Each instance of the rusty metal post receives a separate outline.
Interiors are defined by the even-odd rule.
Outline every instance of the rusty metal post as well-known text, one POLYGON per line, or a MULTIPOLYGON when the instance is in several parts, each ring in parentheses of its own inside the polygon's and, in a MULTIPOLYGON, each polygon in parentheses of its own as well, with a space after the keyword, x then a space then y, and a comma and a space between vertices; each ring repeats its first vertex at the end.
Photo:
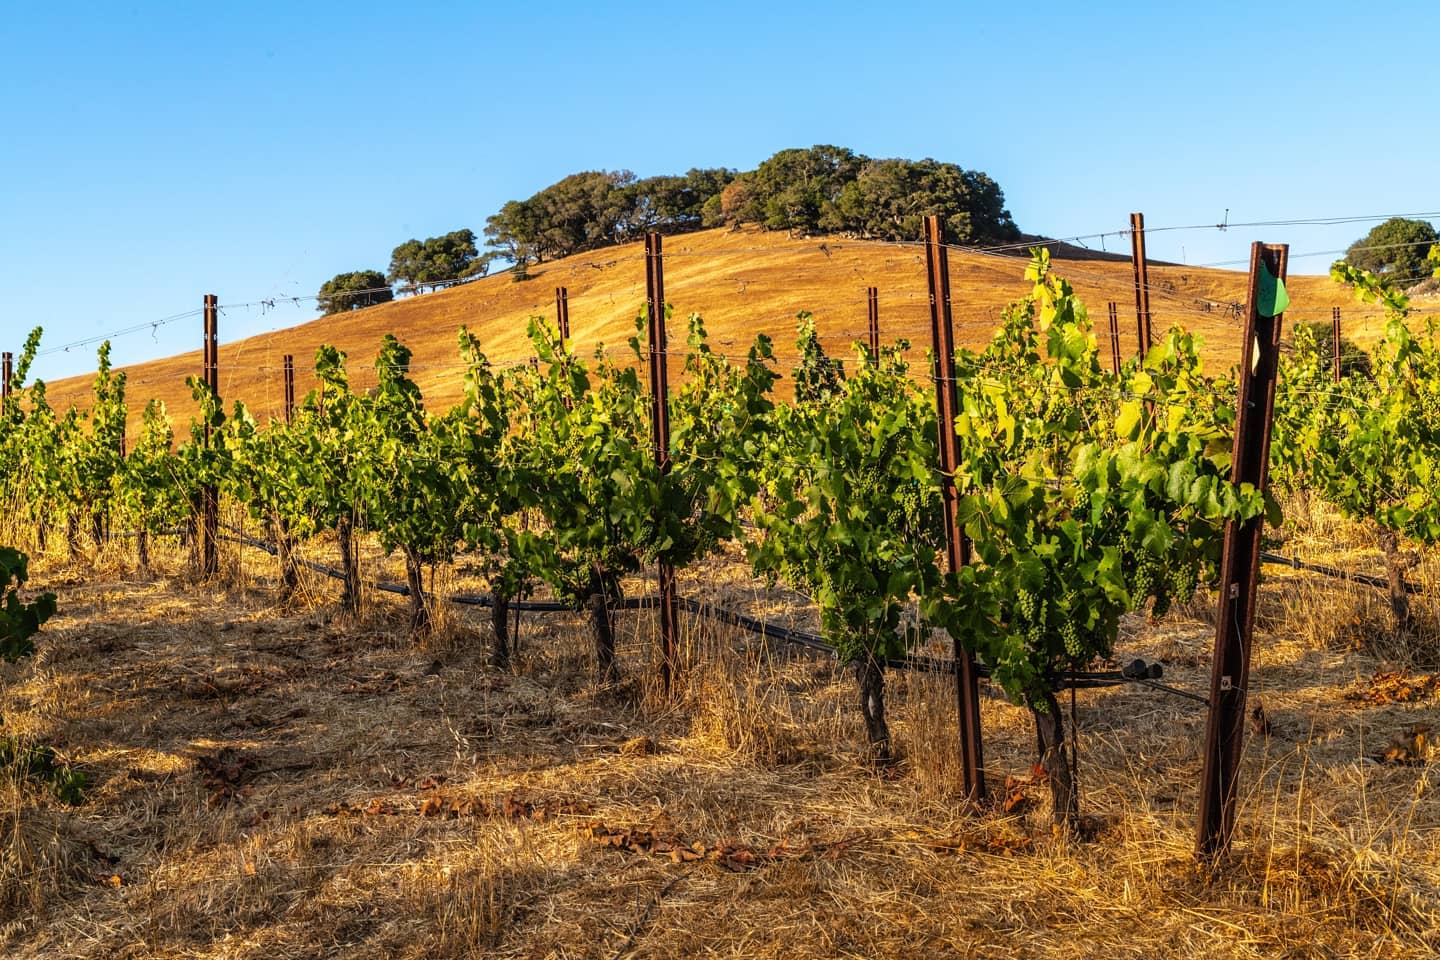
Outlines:
MULTIPOLYGON (((1255 614, 1263 515, 1243 522, 1230 521, 1225 526, 1221 564, 1215 648, 1204 749, 1196 855, 1213 859, 1228 847, 1233 829, 1238 769, 1245 728, 1247 691, 1255 614)), ((1256 243, 1252 247, 1235 435, 1232 451, 1232 482, 1265 490, 1268 483, 1268 461, 1283 314, 1262 316, 1258 303, 1261 270, 1283 281, 1287 272, 1288 246, 1256 243)))
POLYGON ((570 336, 568 305, 568 292, 567 287, 556 287, 555 293, 556 297, 556 308, 557 324, 562 348, 564 348, 570 336))
MULTIPOLYGON (((958 442, 954 424, 958 403, 947 247, 943 243, 942 225, 939 216, 926 216, 924 223, 924 234, 931 314, 938 423, 938 434, 948 571, 955 572, 970 562, 970 542, 957 521, 958 497, 954 476, 959 457, 958 442)), ((959 636, 953 638, 956 674, 961 760, 966 799, 981 804, 986 798, 979 703, 978 672, 972 652, 959 636)))
POLYGON ((1108 318, 1111 350, 1112 372, 1118 374, 1122 364, 1119 337, 1118 312, 1118 304, 1111 300, 1108 304, 1108 318))
MULTIPOLYGON (((650 382, 652 398, 652 429, 654 458, 662 479, 670 472, 668 388, 668 352, 666 334, 666 303, 664 291, 662 239, 659 233, 646 234, 645 246, 650 382)), ((658 563, 661 640, 661 676, 663 689, 667 697, 671 694, 679 672, 678 621, 674 565, 662 559, 658 563)))
POLYGON ((11 384, 13 376, 13 354, 7 351, 0 355, 0 399, 10 398, 11 393, 11 384))
POLYGON ((867 319, 869 343, 872 362, 878 364, 879 359, 880 345, 878 300, 878 288, 872 286, 867 289, 867 319))
MULTIPOLYGON (((202 577, 213 577, 218 570, 218 488, 213 484, 205 484, 201 489, 201 509, 200 552, 202 577)), ((204 298, 203 320, 204 330, 203 382, 213 391, 218 404, 219 396, 218 355, 218 297, 208 293, 204 298)), ((204 429, 204 438, 207 450, 211 443, 211 426, 207 417, 204 429)))
POLYGON ((1148 271, 1146 260, 1143 213, 1131 213, 1132 263, 1134 276, 1137 324, 1137 337, 1142 360, 1148 353, 1152 345, 1151 315, 1149 297, 1148 271))
POLYGON ((1341 337, 1341 310, 1340 306, 1333 306, 1332 311, 1332 344, 1333 366, 1333 378, 1335 383, 1340 383, 1342 378, 1341 337))
POLYGON ((293 421, 295 402, 295 379, 294 358, 293 354, 284 354, 283 360, 284 412, 285 422, 290 425, 293 421))

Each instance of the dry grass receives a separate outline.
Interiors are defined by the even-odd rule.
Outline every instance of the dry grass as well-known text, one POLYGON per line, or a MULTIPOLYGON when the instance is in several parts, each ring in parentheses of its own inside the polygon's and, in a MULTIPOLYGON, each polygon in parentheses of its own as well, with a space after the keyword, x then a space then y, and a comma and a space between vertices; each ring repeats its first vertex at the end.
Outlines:
MULTIPOLYGON (((1429 767, 1372 761, 1395 732, 1435 718, 1435 704, 1345 699, 1386 663, 1376 651, 1384 620, 1367 593, 1283 572, 1266 581, 1252 686, 1269 722, 1248 744, 1235 853, 1220 873, 1199 872, 1190 859, 1203 708, 1136 687, 1084 692, 1079 699, 1081 786, 1094 837, 1080 842, 1051 838, 1042 786, 1012 812, 967 810, 957 797, 952 688, 933 676, 891 675, 890 701, 902 762, 882 771, 863 764, 852 678, 831 662, 686 619, 686 679, 674 704, 653 688, 655 624, 649 613, 620 616, 621 686, 594 687, 583 625, 570 616, 524 614, 518 663, 504 673, 485 666, 487 621, 448 611, 436 638, 418 647, 404 636, 404 610, 391 598, 374 599, 356 619, 334 616, 332 587, 309 579, 300 600, 276 606, 268 558, 230 551, 218 584, 134 576, 121 548, 73 566, 53 553, 36 563, 37 582, 59 592, 62 606, 32 663, 6 668, 2 710, 9 731, 54 744, 95 781, 86 806, 65 809, 14 776, 0 776, 0 952, 12 957, 928 957, 1430 957, 1440 945, 1440 814, 1429 767), (684 843, 738 844, 760 856, 742 868, 614 848, 591 837, 591 823, 677 835, 684 843)), ((1204 689, 1212 632, 1202 603, 1157 625, 1127 620, 1123 650, 1166 663, 1169 683, 1204 689)), ((682 589, 797 625, 809 615, 789 593, 761 589, 726 557, 687 573, 682 589)), ((1027 716, 990 698, 983 713, 991 789, 1028 772, 1034 741, 1027 716)), ((1353 550, 1357 568, 1374 569, 1373 548, 1319 519, 1304 533, 1353 550)), ((385 559, 366 554, 367 573, 394 576, 385 559)), ((181 557, 158 550, 159 570, 179 570, 181 557)))
MULTIPOLYGON (((353 385, 359 390, 375 385, 371 366, 383 335, 392 332, 414 350, 414 375, 431 407, 441 410, 458 399, 462 386, 456 336, 462 324, 476 332, 492 361, 512 361, 532 355, 524 330, 529 316, 554 317, 554 289, 567 287, 575 348, 587 356, 598 344, 623 351, 646 294, 641 243, 577 255, 535 268, 529 282, 514 283, 507 272, 462 286, 222 344, 220 394, 228 401, 244 400, 261 419, 283 413, 282 356, 288 352, 297 358, 297 389, 301 397, 314 385, 309 366, 319 344, 331 343, 350 354, 353 385)), ((693 311, 704 314, 714 349, 740 353, 763 331, 773 338, 782 361, 793 356, 795 312, 812 310, 827 351, 851 359, 850 343, 866 338, 866 287, 878 287, 884 341, 903 336, 912 343, 912 361, 922 370, 931 338, 923 247, 830 238, 792 239, 781 233, 716 229, 666 239, 666 294, 677 310, 669 341, 683 345, 683 318, 693 311)), ((1154 324, 1162 330, 1178 322, 1205 338, 1208 360, 1224 371, 1238 358, 1240 327, 1224 308, 1204 309, 1203 303, 1226 304, 1245 299, 1244 272, 1179 266, 1153 266, 1150 270, 1154 324)), ((955 251, 950 256, 957 342, 973 346, 988 340, 1004 306, 1025 294, 1024 259, 955 251)), ((1108 357, 1106 301, 1118 302, 1123 355, 1133 353, 1135 333, 1133 281, 1128 262, 1054 260, 1055 266, 1089 306, 1108 357)), ((195 409, 185 378, 200 371, 198 351, 127 367, 133 433, 148 398, 162 398, 178 424, 187 423, 195 409)), ((1348 302, 1348 294, 1324 276, 1294 276, 1288 285, 1293 302, 1286 319, 1329 319, 1331 306, 1344 305, 1347 336, 1365 343, 1380 332, 1378 309, 1348 302)), ((61 380, 49 386, 52 405, 87 407, 91 376, 61 380)), ((681 371, 681 357, 672 357, 672 383, 681 371)))

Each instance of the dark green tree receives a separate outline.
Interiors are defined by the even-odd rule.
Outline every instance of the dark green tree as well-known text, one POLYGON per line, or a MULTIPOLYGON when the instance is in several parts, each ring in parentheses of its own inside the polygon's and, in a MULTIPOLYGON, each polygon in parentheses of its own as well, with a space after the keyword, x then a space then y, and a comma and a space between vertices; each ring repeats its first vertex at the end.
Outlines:
POLYGON ((752 176, 756 208, 751 213, 757 213, 766 228, 792 231, 837 230, 844 229, 844 223, 836 205, 845 186, 854 180, 867 158, 846 148, 828 145, 818 145, 811 148, 782 150, 760 164, 752 176))
POLYGON ((1005 242, 1018 238, 1018 232, 1004 203, 1004 195, 998 185, 985 174, 927 158, 918 162, 902 159, 868 160, 860 170, 854 181, 844 187, 837 204, 845 228, 869 237, 895 240, 919 237, 925 215, 942 216, 948 237, 959 243, 1005 242))
POLYGON ((358 309, 393 300, 393 293, 384 275, 374 270, 362 270, 339 274, 323 284, 317 297, 317 308, 324 316, 358 309))
POLYGON ((704 212, 706 205, 717 199, 724 188, 734 177, 734 173, 723 168, 707 169, 693 168, 683 176, 659 176, 637 181, 631 189, 633 198, 632 236, 651 230, 674 233, 698 229, 704 225, 704 212))
POLYGON ((386 280, 392 283, 399 282, 418 291, 427 286, 434 287, 457 280, 470 278, 488 266, 488 261, 480 261, 473 231, 462 228, 442 236, 429 238, 423 241, 412 239, 394 248, 386 280))
MULTIPOLYGON (((591 171, 573 174, 522 201, 509 201, 485 223, 489 257, 508 259, 522 279, 529 264, 638 239, 648 231, 679 233, 709 227, 757 223, 768 229, 805 233, 848 232, 869 238, 915 239, 924 215, 943 216, 949 237, 961 243, 1005 242, 1019 238, 998 185, 984 173, 933 160, 874 160, 837 145, 818 145, 810 148, 780 150, 752 171, 741 173, 723 168, 693 168, 682 175, 664 175, 638 179, 628 171, 591 171)), ((413 240, 409 246, 396 249, 400 261, 420 256, 422 245, 413 240)))
POLYGON ((1430 276, 1426 258, 1429 250, 1440 238, 1432 224, 1426 221, 1394 217, 1375 227, 1365 236, 1351 245, 1346 254, 1346 260, 1353 266, 1373 272, 1392 282, 1403 285, 1430 276))
POLYGON ((484 230, 487 246, 492 247, 496 255, 508 259, 518 267, 541 260, 541 251, 539 241, 540 219, 535 205, 530 201, 512 201, 504 204, 499 212, 488 218, 484 230))

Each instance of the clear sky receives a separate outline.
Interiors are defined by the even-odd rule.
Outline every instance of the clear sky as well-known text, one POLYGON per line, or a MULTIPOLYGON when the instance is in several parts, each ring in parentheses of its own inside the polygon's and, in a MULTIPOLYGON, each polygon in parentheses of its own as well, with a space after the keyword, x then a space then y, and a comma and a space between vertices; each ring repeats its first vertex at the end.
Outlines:
MULTIPOLYGON (((469 226, 479 235, 489 214, 575 171, 626 168, 643 177, 710 165, 749 169, 778 149, 832 142, 875 157, 934 158, 985 171, 999 182, 1020 228, 1057 237, 1125 229, 1130 210, 1144 211, 1149 227, 1247 221, 1440 211, 1440 3, 951 3, 499 4, 416 2, 52 3, 0 0, 0 301, 0 345, 13 350, 38 322, 50 348, 198 308, 206 292, 229 304, 310 294, 338 271, 385 267, 395 244, 469 226)), ((1203 264, 1244 258, 1253 239, 1292 243, 1292 254, 1342 249, 1372 224, 1158 232, 1148 239, 1152 257, 1203 264)), ((199 347, 196 320, 115 338, 115 359, 121 364, 199 347)), ((221 319, 222 342, 315 317, 313 302, 269 311, 230 309, 221 319)), ((44 355, 35 373, 52 379, 93 368, 94 346, 44 355)), ((1329 256, 1293 260, 1292 272, 1324 272, 1329 256)))

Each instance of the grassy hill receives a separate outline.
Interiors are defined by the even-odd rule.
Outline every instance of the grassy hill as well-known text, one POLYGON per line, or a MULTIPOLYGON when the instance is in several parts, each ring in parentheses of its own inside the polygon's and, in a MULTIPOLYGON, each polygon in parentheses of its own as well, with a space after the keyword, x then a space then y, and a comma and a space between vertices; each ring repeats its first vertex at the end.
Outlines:
MULTIPOLYGON (((567 287, 574 347, 586 356, 599 345, 623 352, 645 298, 643 247, 637 243, 573 256, 534 268, 530 280, 516 284, 507 272, 464 285, 221 345, 221 392, 227 403, 243 399, 260 418, 283 412, 282 356, 295 354, 299 397, 313 386, 309 371, 317 345, 328 342, 349 353, 354 385, 361 389, 375 382, 370 366, 384 333, 393 333, 414 350, 414 373, 431 407, 443 408, 458 398, 461 387, 455 334, 463 323, 476 332, 493 362, 519 361, 531 355, 524 328, 530 315, 554 316, 554 288, 567 287)), ((849 358, 851 342, 866 336, 866 287, 879 288, 882 339, 908 338, 916 362, 922 365, 931 336, 923 246, 820 238, 795 239, 771 231, 718 229, 666 238, 665 293, 677 312, 670 329, 671 341, 683 344, 684 319, 691 311, 703 314, 716 350, 742 352, 759 332, 771 335, 783 364, 793 353, 794 316, 799 309, 813 311, 828 351, 849 358)), ((1204 336, 1207 355, 1218 369, 1228 368, 1239 356, 1240 321, 1231 305, 1245 298, 1245 272, 1171 265, 1151 266, 1152 309, 1156 331, 1178 322, 1204 336)), ((952 300, 959 343, 976 346, 988 339, 1005 305, 1025 294, 1024 257, 987 255, 951 250, 952 300)), ((1118 302, 1122 348, 1128 356, 1135 344, 1134 292, 1129 262, 1078 258, 1089 253, 1057 246, 1056 271, 1072 282, 1096 318, 1103 356, 1108 356, 1106 302, 1118 302)), ((153 397, 165 401, 177 425, 185 423, 194 407, 184 378, 200 371, 200 351, 128 366, 132 417, 153 397)), ((1325 276, 1292 276, 1290 321, 1329 318, 1331 305, 1346 304, 1346 336, 1376 332, 1378 313, 1355 305, 1325 276)), ((89 377, 75 377, 50 385, 56 407, 88 404, 89 377)))

